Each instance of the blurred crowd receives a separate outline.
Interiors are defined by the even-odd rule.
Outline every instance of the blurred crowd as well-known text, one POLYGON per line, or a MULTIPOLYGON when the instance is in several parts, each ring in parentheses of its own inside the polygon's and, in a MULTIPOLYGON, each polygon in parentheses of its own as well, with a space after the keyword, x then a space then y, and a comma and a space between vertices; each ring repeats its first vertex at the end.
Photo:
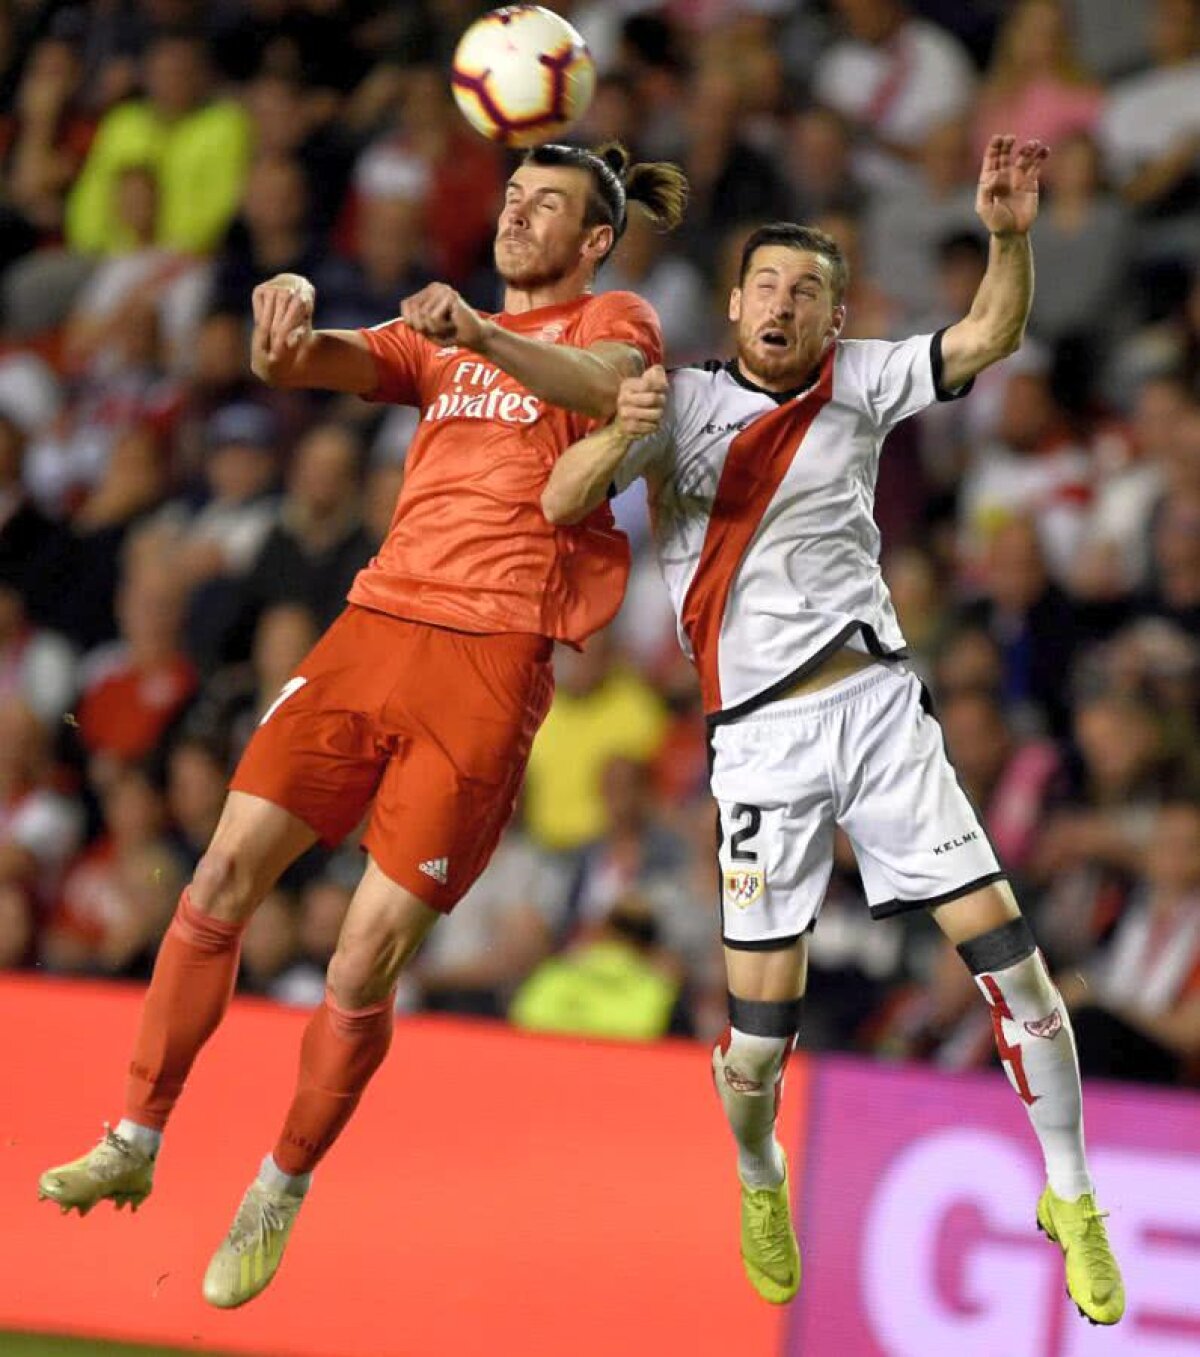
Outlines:
MULTIPOLYGON (((658 307, 674 364, 726 351, 725 305, 741 240, 762 220, 797 217, 830 230, 851 258, 848 335, 889 338, 933 330, 963 315, 983 274, 987 246, 971 207, 981 147, 999 130, 1053 145, 1035 243, 1039 279, 1028 342, 961 403, 932 409, 889 437, 877 500, 887 575, 917 669, 932 687, 948 744, 1072 1004, 1085 1071, 1127 1078, 1194 1082, 1200 1067, 1200 12, 1198 0, 676 0, 591 0, 565 6, 595 52, 601 80, 580 140, 624 139, 640 157, 679 161, 694 188, 685 227, 663 238, 636 216, 599 285, 635 289, 658 307)), ((227 777, 248 737, 386 532, 416 416, 342 398, 266 390, 248 374, 249 291, 263 277, 292 270, 315 281, 318 325, 353 328, 393 317, 401 297, 436 277, 494 310, 490 243, 507 162, 460 121, 445 78, 455 37, 484 6, 460 0, 0 0, 0 967, 139 979, 220 812, 227 777)), ((399 994, 403 1008, 476 1014, 533 1028, 648 1040, 669 1032, 709 1039, 726 1021, 704 733, 693 674, 679 652, 636 487, 616 503, 637 559, 627 602, 611 631, 557 658, 558 697, 535 748, 519 818, 478 886, 426 945, 399 994)), ((805 1043, 971 1067, 992 1059, 991 1024, 965 970, 926 917, 871 924, 846 843, 813 942, 805 1043)), ((240 987, 286 1004, 314 1004, 363 860, 352 846, 303 857, 261 907, 247 932, 240 987)))

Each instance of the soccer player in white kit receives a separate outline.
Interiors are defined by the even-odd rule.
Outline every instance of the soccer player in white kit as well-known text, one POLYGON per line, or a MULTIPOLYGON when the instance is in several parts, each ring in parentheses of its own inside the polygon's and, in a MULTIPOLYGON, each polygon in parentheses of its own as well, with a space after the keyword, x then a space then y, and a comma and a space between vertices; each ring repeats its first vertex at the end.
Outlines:
POLYGON ((937 333, 897 342, 842 340, 846 267, 835 241, 817 231, 788 223, 760 228, 748 240, 728 313, 737 328, 737 358, 666 374, 659 367, 623 384, 615 423, 570 447, 556 464, 543 492, 543 510, 552 522, 572 523, 640 475, 647 480, 656 550, 677 615, 681 642, 697 666, 710 729, 713 793, 718 803, 722 922, 731 1022, 712 1054, 715 1083, 737 1143, 742 1196, 741 1248, 748 1277, 765 1300, 786 1303, 799 1289, 800 1261, 790 1212, 786 1159, 774 1135, 783 1068, 795 1044, 806 977, 807 946, 832 870, 835 826, 843 827, 853 846, 873 917, 929 908, 972 972, 991 1010, 999 1056, 1041 1143, 1049 1182, 1036 1207, 1037 1224, 1064 1250, 1068 1293, 1094 1323, 1116 1324, 1125 1310, 1122 1279, 1107 1239, 1085 1157, 1079 1072, 1069 1017, 976 812, 957 781, 922 684, 904 664, 904 642, 878 563, 880 540, 872 512, 880 447, 892 426, 935 401, 965 396, 976 374, 1020 347, 1033 293, 1033 264, 1028 232, 1037 214, 1039 170, 1049 151, 1041 143, 994 136, 983 160, 975 208, 990 234, 989 265, 966 318, 937 333))

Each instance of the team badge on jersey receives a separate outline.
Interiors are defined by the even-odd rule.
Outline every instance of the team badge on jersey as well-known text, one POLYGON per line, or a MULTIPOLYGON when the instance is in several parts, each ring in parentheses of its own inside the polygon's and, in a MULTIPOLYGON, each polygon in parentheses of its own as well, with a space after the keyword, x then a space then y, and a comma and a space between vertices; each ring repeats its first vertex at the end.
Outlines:
POLYGON ((724 898, 726 905, 742 909, 747 909, 762 897, 765 885, 763 869, 755 867, 747 869, 728 869, 724 871, 724 898))

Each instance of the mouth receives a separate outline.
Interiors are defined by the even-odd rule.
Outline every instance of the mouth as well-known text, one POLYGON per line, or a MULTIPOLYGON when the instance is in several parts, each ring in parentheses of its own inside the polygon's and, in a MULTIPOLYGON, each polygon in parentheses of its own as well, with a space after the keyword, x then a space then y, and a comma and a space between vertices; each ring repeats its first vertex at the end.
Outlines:
POLYGON ((783 330, 775 327, 769 327, 759 332, 758 339, 764 346, 780 350, 786 349, 789 345, 788 337, 783 330))

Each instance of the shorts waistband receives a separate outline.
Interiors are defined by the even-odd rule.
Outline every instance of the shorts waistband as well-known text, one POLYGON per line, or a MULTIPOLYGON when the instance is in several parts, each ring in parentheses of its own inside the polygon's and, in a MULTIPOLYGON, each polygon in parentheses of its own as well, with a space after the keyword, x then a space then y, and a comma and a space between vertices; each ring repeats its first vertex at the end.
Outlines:
POLYGON ((867 670, 849 675, 816 692, 767 702, 731 723, 736 724, 782 720, 801 715, 811 715, 844 705, 890 679, 907 675, 910 671, 901 665, 880 663, 867 670))

